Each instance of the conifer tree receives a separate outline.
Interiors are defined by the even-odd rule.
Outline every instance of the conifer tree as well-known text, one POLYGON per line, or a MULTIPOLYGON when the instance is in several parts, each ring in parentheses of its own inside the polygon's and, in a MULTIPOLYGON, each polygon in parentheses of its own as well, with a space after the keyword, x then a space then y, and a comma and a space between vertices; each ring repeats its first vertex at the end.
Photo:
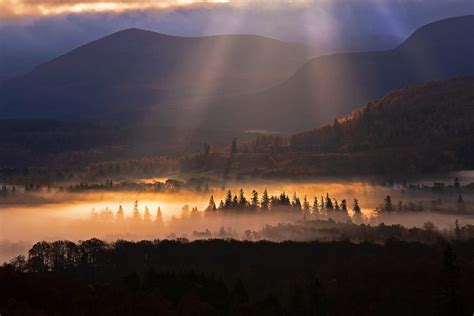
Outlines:
POLYGON ((361 212, 361 211, 358 200, 356 199, 354 199, 353 210, 355 214, 360 214, 361 212))
POLYGON ((383 210, 386 212, 391 212, 393 211, 393 207, 390 195, 387 195, 384 200, 383 210))
POLYGON ((261 209, 264 210, 268 210, 270 207, 270 200, 268 194, 267 189, 265 189, 262 196, 261 205, 261 209))
POLYGON ((312 208, 312 212, 315 214, 317 214, 319 211, 319 206, 317 197, 314 197, 314 200, 312 208))
POLYGON ((259 204, 258 194, 256 190, 253 190, 252 192, 251 205, 253 209, 258 208, 259 204))
POLYGON ((303 202, 303 206, 302 208, 304 213, 310 213, 311 209, 310 205, 307 199, 307 197, 305 194, 303 202))
POLYGON ((333 210, 334 206, 333 208, 333 204, 331 198, 330 199, 328 192, 326 196, 325 205, 327 210, 333 210))
POLYGON ((241 188, 239 192, 238 205, 238 207, 242 208, 246 208, 248 206, 248 202, 244 194, 244 192, 242 188, 241 188))
POLYGON ((216 209, 216 204, 215 204, 213 196, 211 196, 210 199, 208 207, 207 206, 206 211, 216 211, 217 207, 216 209))
POLYGON ((344 198, 341 202, 341 211, 346 212, 347 212, 347 203, 345 199, 344 198))
POLYGON ((228 209, 232 208, 233 201, 232 198, 232 194, 231 190, 228 190, 227 193, 224 204, 226 209, 228 209))
POLYGON ((163 219, 162 212, 160 207, 158 207, 156 215, 155 222, 158 225, 163 225, 163 219))

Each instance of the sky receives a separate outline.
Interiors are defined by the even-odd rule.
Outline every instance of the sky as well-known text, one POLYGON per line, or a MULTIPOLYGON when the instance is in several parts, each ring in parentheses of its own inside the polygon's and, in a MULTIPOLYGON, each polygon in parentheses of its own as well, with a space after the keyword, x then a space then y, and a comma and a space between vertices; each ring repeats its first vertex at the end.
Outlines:
POLYGON ((35 66, 88 42, 123 29, 134 27, 180 36, 195 36, 237 33, 256 34, 315 47, 322 53, 393 48, 420 26, 447 17, 474 14, 474 0, 288 0, 284 1, 270 0, 215 0, 205 1, 183 0, 0 0, 0 79, 30 70, 35 66))

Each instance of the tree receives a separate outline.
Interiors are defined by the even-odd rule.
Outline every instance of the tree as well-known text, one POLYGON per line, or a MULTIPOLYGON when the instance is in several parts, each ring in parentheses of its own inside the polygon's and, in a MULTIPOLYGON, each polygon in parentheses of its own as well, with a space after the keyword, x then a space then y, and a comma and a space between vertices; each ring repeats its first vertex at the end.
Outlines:
POLYGON ((216 205, 214 201, 213 195, 212 197, 211 195, 208 207, 207 206, 206 211, 215 211, 217 210, 216 205))
POLYGON ((310 213, 311 209, 310 205, 307 199, 307 198, 306 194, 304 197, 303 204, 302 208, 304 213, 310 213))
POLYGON ((257 209, 259 205, 259 201, 258 194, 256 190, 253 190, 252 193, 251 204, 252 208, 257 209))
POLYGON ((147 223, 151 223, 151 214, 148 208, 149 207, 145 207, 144 216, 144 221, 147 223))
POLYGON ((244 192, 242 188, 241 188, 239 192, 238 205, 238 207, 242 208, 246 208, 248 206, 248 202, 244 194, 244 192))
POLYGON ((321 213, 324 213, 325 209, 326 211, 324 199, 322 195, 321 197, 320 204, 320 209, 321 213))
POLYGON ((155 223, 160 226, 163 225, 163 219, 162 212, 160 207, 158 207, 156 215, 155 223))
POLYGON ((326 196, 325 205, 327 210, 332 210, 334 209, 333 204, 331 198, 330 199, 328 192, 326 196))
POLYGON ((301 203, 299 198, 297 197, 296 193, 294 193, 293 198, 291 204, 293 208, 298 210, 298 211, 302 209, 301 203))
POLYGON ((340 209, 338 202, 335 198, 334 201, 334 209, 337 211, 341 210, 340 209))
POLYGON ((120 205, 118 210, 116 214, 116 220, 118 224, 123 223, 125 222, 125 218, 124 214, 123 207, 120 205))
POLYGON ((345 199, 344 198, 341 202, 341 210, 345 212, 347 212, 347 203, 345 199))
POLYGON ((231 153, 233 154, 238 152, 238 150, 237 141, 235 137, 234 137, 232 141, 231 148, 231 153))
POLYGON ((268 210, 270 206, 270 201, 266 187, 265 189, 262 196, 261 205, 261 209, 266 210, 268 210))
POLYGON ((319 208, 318 201, 317 197, 314 197, 314 200, 312 208, 312 212, 315 214, 317 214, 319 212, 319 208))
POLYGON ((228 209, 232 208, 233 201, 232 198, 232 194, 231 190, 228 190, 227 193, 224 203, 225 208, 228 209))
POLYGON ((135 221, 140 221, 141 219, 141 215, 138 208, 138 201, 135 201, 132 215, 132 220, 135 221))
POLYGON ((353 210, 355 214, 360 214, 361 212, 361 211, 358 200, 356 199, 354 199, 353 210))
POLYGON ((393 208, 392 201, 390 195, 387 195, 384 200, 383 211, 388 212, 393 212, 393 208))

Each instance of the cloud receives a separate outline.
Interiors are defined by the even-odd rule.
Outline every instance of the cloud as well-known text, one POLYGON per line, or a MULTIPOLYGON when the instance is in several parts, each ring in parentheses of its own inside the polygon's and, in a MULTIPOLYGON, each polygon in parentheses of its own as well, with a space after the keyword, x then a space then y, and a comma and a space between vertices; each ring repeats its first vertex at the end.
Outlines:
MULTIPOLYGON (((260 0, 256 1, 246 0, 3 0, 0 4, 0 18, 12 20, 16 19, 40 17, 84 13, 121 13, 130 11, 149 10, 173 10, 181 8, 215 8, 223 5, 227 5, 235 7, 252 6, 265 7, 286 5, 297 6, 310 4, 311 0, 260 0)), ((318 2, 323 2, 327 0, 321 0, 318 2)))

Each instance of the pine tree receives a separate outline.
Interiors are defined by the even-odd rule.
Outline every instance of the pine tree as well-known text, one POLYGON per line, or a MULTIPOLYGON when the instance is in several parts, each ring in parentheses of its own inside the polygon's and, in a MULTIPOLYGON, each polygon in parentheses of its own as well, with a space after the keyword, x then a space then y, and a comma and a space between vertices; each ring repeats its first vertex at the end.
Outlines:
POLYGON ((224 204, 226 209, 228 209, 232 208, 233 201, 232 200, 232 194, 231 190, 228 190, 227 193, 224 204))
POLYGON ((261 205, 261 209, 264 210, 268 210, 270 207, 270 200, 268 194, 267 189, 265 189, 262 196, 261 205))
POLYGON ((151 222, 151 214, 148 208, 149 207, 145 207, 144 217, 144 221, 148 223, 151 222))
POLYGON ((239 206, 238 197, 235 195, 232 201, 232 208, 238 208, 239 206))
POLYGON ((328 192, 326 196, 325 205, 327 210, 333 210, 334 206, 333 208, 333 204, 331 198, 330 199, 328 192))
POLYGON ((387 195, 384 200, 383 211, 388 212, 393 212, 393 207, 390 195, 387 195))
POLYGON ((324 211, 326 210, 323 196, 321 196, 320 208, 320 212, 322 213, 326 212, 324 211))
POLYGON ((158 207, 156 215, 155 222, 156 224, 161 226, 162 224, 163 226, 163 219, 162 212, 160 207, 158 207))
POLYGON ((341 210, 340 209, 338 202, 335 198, 334 201, 334 209, 337 211, 341 210))
POLYGON ((251 205, 253 209, 258 208, 259 204, 258 194, 256 190, 253 190, 252 192, 251 205))
POLYGON ((360 214, 361 212, 361 210, 357 199, 354 199, 353 210, 355 214, 360 214))
MULTIPOLYGON (((299 198, 297 196, 295 192, 291 203, 291 205, 292 207, 297 210, 300 211, 302 207, 301 208, 301 203, 299 198)), ((283 200, 285 200, 284 198, 283 200)))
POLYGON ((123 209, 124 208, 120 205, 116 214, 116 217, 117 223, 121 223, 125 222, 125 217, 123 209))
POLYGON ((242 208, 246 208, 248 206, 248 202, 244 194, 244 192, 242 188, 241 188, 239 192, 238 205, 238 207, 242 208))
POLYGON ((318 201, 317 197, 314 197, 314 200, 312 208, 312 212, 315 214, 317 214, 319 212, 319 208, 318 201))
POLYGON ((135 221, 141 221, 141 215, 138 208, 138 201, 135 201, 132 215, 132 219, 135 221))
POLYGON ((310 213, 311 209, 310 205, 307 199, 307 197, 305 194, 303 202, 303 206, 302 208, 304 213, 310 213))
POLYGON ((218 209, 221 210, 225 208, 225 205, 223 200, 220 200, 220 203, 218 209))
POLYGON ((344 198, 341 202, 341 211, 347 212, 347 203, 345 199, 344 198))
POLYGON ((217 207, 216 209, 216 204, 215 204, 213 196, 211 196, 210 199, 208 207, 207 206, 206 211, 216 211, 217 207))

